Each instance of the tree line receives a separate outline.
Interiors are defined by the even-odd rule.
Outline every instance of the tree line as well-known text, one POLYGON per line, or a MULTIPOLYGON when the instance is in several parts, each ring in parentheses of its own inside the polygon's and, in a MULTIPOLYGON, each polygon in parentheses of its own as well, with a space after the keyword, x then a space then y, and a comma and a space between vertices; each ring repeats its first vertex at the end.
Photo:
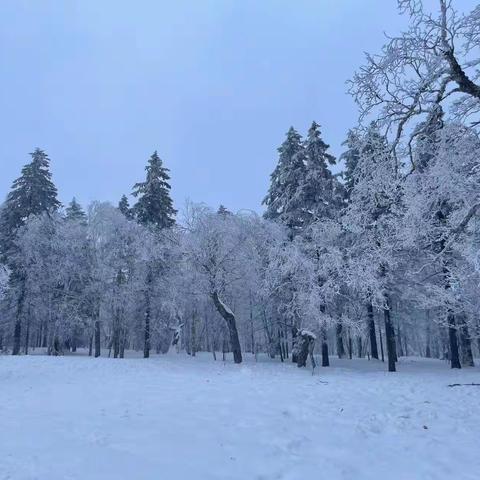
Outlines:
POLYGON ((133 185, 133 206, 124 194, 117 206, 94 201, 85 211, 75 199, 63 209, 52 180, 48 155, 37 148, 9 192, 0 212, 0 347, 14 354, 45 347, 52 356, 87 347, 89 355, 123 357, 126 349, 163 353, 174 346, 194 356, 198 351, 210 351, 214 358, 231 353, 236 364, 242 362, 243 355, 263 353, 304 366, 318 354, 325 368, 332 354, 386 360, 389 371, 395 371, 398 358, 408 354, 449 360, 452 369, 472 365, 480 349, 479 284, 480 139, 478 135, 480 88, 476 83, 479 8, 466 15, 454 11, 452 2, 439 0, 439 13, 426 12, 419 1, 399 0, 400 12, 409 16, 410 26, 401 36, 389 38, 379 55, 370 55, 348 85, 360 109, 360 123, 349 131, 338 163, 314 121, 304 137, 292 126, 278 150, 278 158, 264 202, 264 216, 241 211, 236 213, 221 205, 216 211, 203 204, 187 203, 180 214, 174 208, 170 194, 169 171, 155 151, 148 161, 145 180, 133 185))

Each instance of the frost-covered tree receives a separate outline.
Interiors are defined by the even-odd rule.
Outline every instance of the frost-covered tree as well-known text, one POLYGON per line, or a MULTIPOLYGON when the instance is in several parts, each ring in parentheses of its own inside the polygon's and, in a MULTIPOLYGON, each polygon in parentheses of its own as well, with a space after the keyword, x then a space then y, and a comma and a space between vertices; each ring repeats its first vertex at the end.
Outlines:
POLYGON ((0 223, 0 252, 5 256, 12 246, 16 231, 22 226, 30 215, 36 215, 57 210, 61 205, 57 198, 57 190, 51 179, 51 173, 49 169, 50 160, 45 152, 37 148, 31 155, 32 161, 23 167, 20 177, 15 180, 5 202, 4 206, 1 210, 0 223))
POLYGON ((120 211, 126 218, 131 219, 133 218, 133 213, 132 208, 131 208, 127 197, 124 193, 121 198, 118 204, 118 208, 120 211))
POLYGON ((25 279, 21 268, 17 268, 13 260, 15 256, 15 244, 16 234, 30 216, 55 212, 61 205, 57 198, 57 190, 51 179, 51 174, 49 168, 49 159, 45 152, 37 148, 31 155, 33 161, 23 167, 20 177, 13 182, 12 188, 8 195, 4 205, 0 212, 0 253, 11 268, 12 272, 10 279, 17 294, 16 319, 14 329, 14 342, 12 352, 16 356, 20 351, 20 345, 25 294, 25 279))
MULTIPOLYGON (((394 153, 401 153, 403 138, 410 144, 423 130, 414 128, 416 119, 422 121, 436 110, 438 105, 450 106, 452 114, 458 119, 471 119, 477 126, 480 107, 480 86, 478 82, 478 48, 480 44, 479 27, 480 12, 478 7, 465 14, 455 9, 456 2, 449 0, 437 0, 438 11, 431 13, 422 0, 398 0, 400 11, 409 17, 409 27, 399 35, 390 37, 379 55, 367 54, 366 61, 351 81, 350 89, 361 110, 361 117, 366 118, 373 113, 392 136, 394 153)), ((411 167, 415 168, 414 157, 410 155, 411 167)))
POLYGON ((65 210, 67 220, 82 221, 86 221, 86 214, 81 206, 77 201, 75 197, 74 197, 65 210))
POLYGON ((394 275, 396 263, 396 255, 395 227, 398 220, 397 208, 401 205, 402 193, 395 162, 385 138, 378 131, 375 125, 371 125, 363 137, 359 147, 359 158, 354 174, 354 186, 351 192, 348 207, 342 219, 343 228, 350 234, 351 240, 348 250, 348 285, 362 296, 370 312, 372 303, 382 309, 384 314, 387 348, 389 363, 389 371, 395 371, 396 355, 394 341, 394 330, 391 314, 392 307, 391 298, 394 286, 394 275))
POLYGON ((155 227, 161 229, 170 227, 174 225, 176 212, 174 208, 170 194, 169 171, 165 166, 155 150, 150 158, 146 167, 146 181, 135 184, 133 191, 133 195, 137 197, 137 201, 133 207, 135 217, 139 223, 155 227))
POLYGON ((287 226, 293 235, 300 231, 304 225, 303 207, 300 187, 306 174, 305 151, 301 135, 291 126, 287 133, 286 139, 278 149, 279 155, 278 163, 271 175, 271 183, 266 197, 264 198, 263 203, 266 207, 264 218, 277 221, 287 226))

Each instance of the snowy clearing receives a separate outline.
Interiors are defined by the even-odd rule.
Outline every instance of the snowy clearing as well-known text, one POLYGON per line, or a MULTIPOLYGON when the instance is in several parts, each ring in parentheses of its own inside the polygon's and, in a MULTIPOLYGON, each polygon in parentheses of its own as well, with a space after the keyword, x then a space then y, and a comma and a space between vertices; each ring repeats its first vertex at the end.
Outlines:
POLYGON ((384 372, 384 364, 362 360, 332 360, 333 367, 319 370, 315 376, 292 365, 266 361, 255 363, 250 357, 240 366, 213 360, 207 354, 193 359, 184 355, 171 354, 146 360, 135 358, 119 360, 81 356, 51 357, 44 356, 0 357, 0 426, 0 479, 4 480, 213 479, 301 479, 310 478, 370 480, 479 479, 480 386, 465 386, 450 388, 447 384, 480 382, 480 368, 452 371, 441 361, 416 359, 402 360, 395 375, 384 372))

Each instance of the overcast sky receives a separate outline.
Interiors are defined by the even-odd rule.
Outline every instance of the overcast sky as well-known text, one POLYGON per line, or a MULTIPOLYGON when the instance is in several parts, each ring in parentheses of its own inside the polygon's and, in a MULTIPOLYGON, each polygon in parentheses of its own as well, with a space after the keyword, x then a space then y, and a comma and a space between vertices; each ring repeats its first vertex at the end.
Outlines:
MULTIPOLYGON (((143 179, 146 161, 155 148, 171 171, 173 199, 179 208, 187 197, 216 207, 221 202, 232 210, 247 209, 259 210, 278 156, 276 150, 291 124, 304 134, 313 119, 321 124, 324 139, 338 156, 347 129, 355 124, 357 113, 352 99, 346 93, 345 82, 362 62, 364 51, 378 52, 384 40, 383 32, 398 33, 406 20, 398 15, 395 0, 124 0, 0 0, 0 194, 3 198, 36 146, 46 150, 51 159, 53 176, 63 203, 76 196, 83 204, 95 199, 117 202, 122 193, 129 193, 133 184, 143 179)), ((461 6, 477 2, 461 0, 461 6)))

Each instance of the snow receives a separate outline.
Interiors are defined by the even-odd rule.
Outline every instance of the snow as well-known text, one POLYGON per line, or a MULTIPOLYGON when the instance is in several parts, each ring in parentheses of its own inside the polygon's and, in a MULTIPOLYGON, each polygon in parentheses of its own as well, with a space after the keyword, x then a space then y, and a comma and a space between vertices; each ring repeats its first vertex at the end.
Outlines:
POLYGON ((454 383, 479 383, 480 368, 451 371, 444 362, 418 359, 401 360, 398 373, 388 374, 381 362, 362 360, 332 360, 332 367, 320 369, 312 376, 309 370, 265 360, 256 363, 250 358, 242 365, 212 360, 211 356, 201 355, 195 358, 173 353, 148 359, 132 358, 117 360, 83 356, 50 357, 44 356, 0 357, 0 480, 111 480, 210 479, 214 480, 273 479, 293 480, 309 478, 371 480, 440 480, 450 478, 466 480, 479 478, 480 386, 447 387, 454 383))

